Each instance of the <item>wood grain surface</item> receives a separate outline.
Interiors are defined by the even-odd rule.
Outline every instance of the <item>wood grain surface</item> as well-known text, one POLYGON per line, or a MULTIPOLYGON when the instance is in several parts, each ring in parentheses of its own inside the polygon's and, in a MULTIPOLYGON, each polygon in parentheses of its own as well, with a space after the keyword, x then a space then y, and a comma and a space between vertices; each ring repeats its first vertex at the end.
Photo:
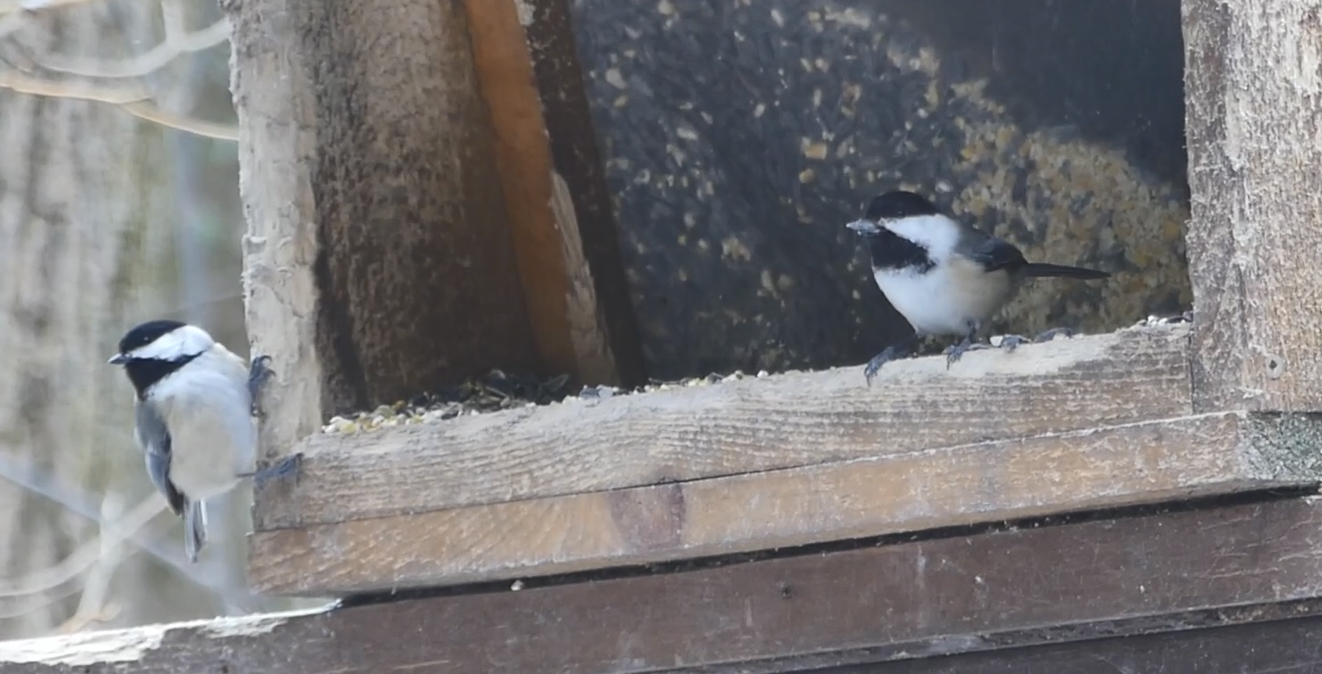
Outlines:
POLYGON ((451 508, 704 479, 1072 431, 1190 415, 1187 327, 1179 325, 1128 330, 1021 347, 1016 352, 973 352, 949 369, 939 356, 887 364, 871 388, 865 386, 860 366, 808 373, 798 373, 592 401, 575 399, 556 405, 459 418, 445 422, 347 435, 313 434, 295 448, 306 455, 298 485, 276 485, 256 492, 255 530, 259 532, 427 512, 451 508))
POLYGON ((1316 184, 1322 169, 1322 108, 1316 101, 1321 87, 1322 5, 1315 0, 1269 0, 1247 4, 1214 0, 1184 0, 1183 7, 1186 54, 1186 106, 1191 215, 1187 240, 1196 316, 1194 375, 1199 410, 1232 409, 1322 411, 1322 288, 1314 274, 1322 265, 1322 201, 1316 184))
POLYGON ((247 230, 243 240, 245 309, 252 355, 271 355, 275 376, 258 398, 265 415, 259 427, 260 444, 269 458, 320 428, 328 393, 323 362, 318 356, 318 296, 313 268, 319 252, 316 205, 312 185, 315 167, 310 160, 316 149, 313 84, 304 45, 286 38, 300 23, 294 0, 267 0, 243 3, 226 0, 220 3, 232 24, 232 91, 240 136, 238 146, 239 184, 247 230), (270 95, 277 83, 284 95, 270 95))
POLYGON ((1246 413, 1219 414, 1141 423, 693 481, 483 505, 255 533, 251 540, 249 578, 256 590, 278 594, 323 596, 512 579, 723 555, 1116 506, 1158 502, 1194 496, 1317 482, 1322 470, 1316 448, 1322 441, 1322 427, 1312 419, 1251 417, 1246 413))
POLYGON ((0 644, 0 670, 8 674, 80 674, 202 671, 315 673, 468 672, 627 674, 670 672, 786 672, 888 661, 886 672, 1308 672, 1314 665, 1320 630, 1316 620, 1278 621, 1285 616, 1316 614, 1322 586, 1322 502, 1311 497, 1221 504, 1214 508, 1008 530, 761 561, 685 572, 364 605, 301 615, 249 617, 0 644), (1279 620, 1234 631, 1196 630, 1146 638, 1060 645, 1064 642, 1260 621, 1279 620), (1092 666, 1087 654, 1115 654, 1107 669, 1092 666), (1242 638, 1212 641, 1232 634, 1265 636, 1252 647, 1242 638), (929 657, 981 652, 984 658, 929 657), (1053 643, 1041 651, 1019 647, 1053 643), (1300 667, 1272 670, 1273 663, 1300 667))
MULTIPOLYGON (((470 0, 464 3, 469 17, 476 72, 494 131, 495 155, 509 218, 515 255, 529 319, 546 374, 569 374, 588 384, 620 384, 620 380, 604 313, 633 311, 631 304, 599 307, 592 270, 584 250, 573 203, 555 199, 557 176, 527 35, 521 19, 532 22, 531 14, 521 17, 516 0, 470 0)), ((566 80, 561 87, 582 87, 581 81, 566 80)))
POLYGON ((1268 622, 1231 625, 1217 628, 1186 630, 1122 638, 1105 638, 1082 642, 890 663, 884 666, 868 665, 810 670, 816 674, 1113 674, 1122 673, 1167 674, 1314 674, 1322 669, 1316 645, 1322 638, 1322 618, 1316 617, 1317 604, 1306 606, 1283 605, 1244 607, 1267 616, 1281 616, 1268 622))

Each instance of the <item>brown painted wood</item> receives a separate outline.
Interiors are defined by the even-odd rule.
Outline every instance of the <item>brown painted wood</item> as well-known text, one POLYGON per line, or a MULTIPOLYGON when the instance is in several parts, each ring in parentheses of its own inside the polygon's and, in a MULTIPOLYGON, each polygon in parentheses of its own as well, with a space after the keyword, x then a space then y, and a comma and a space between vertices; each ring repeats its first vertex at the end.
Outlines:
MULTIPOLYGON (((1008 530, 761 561, 691 571, 502 591, 372 604, 303 616, 236 619, 0 644, 0 669, 7 673, 232 671, 333 672, 580 672, 594 674, 695 671, 777 672, 1003 649, 1007 647, 1246 622, 1317 611, 1317 604, 1281 605, 1322 596, 1322 501, 1312 497, 1222 504, 1215 508, 1008 530)), ((1300 650, 1270 648, 1241 653, 1258 672, 1300 650)), ((1033 652, 1019 648, 981 662, 1034 662, 1006 659, 1033 652)), ((1135 668, 1120 671, 1227 671, 1135 668)), ((971 658, 972 668, 911 671, 982 671, 971 658)), ((1078 653, 1104 652, 1080 643, 1078 653)), ((1095 671, 1029 668, 1009 671, 1095 671)))
POLYGON ((1199 410, 1232 409, 1322 411, 1322 350, 1317 348, 1322 328, 1322 287, 1312 275, 1322 264, 1322 202, 1316 185, 1322 169, 1322 112, 1315 93, 1322 89, 1318 44, 1322 44, 1322 7, 1314 0, 1270 0, 1252 3, 1230 3, 1219 0, 1184 0, 1183 7, 1186 54, 1186 115, 1192 211, 1187 243, 1196 317, 1194 375, 1199 410))
POLYGON ((972 352, 948 370, 944 358, 932 357, 887 364, 869 389, 858 367, 799 373, 591 401, 574 399, 562 404, 347 435, 312 434, 295 447, 306 456, 298 483, 257 490, 256 528, 258 532, 436 511, 443 509, 702 479, 1073 431, 1188 415, 1191 411, 1187 325, 1134 329, 1022 347, 1015 352, 972 352))
POLYGON ((598 319, 605 326, 619 379, 628 387, 644 383, 647 375, 630 282, 621 253, 619 226, 606 180, 586 90, 575 33, 566 0, 516 0, 529 49, 556 178, 555 202, 561 221, 576 226, 583 262, 574 282, 592 284, 600 311, 598 319), (589 269, 590 279, 583 275, 589 269))
POLYGON ((1321 473, 1314 448, 1322 441, 1318 423, 1292 418, 1253 418, 1244 413, 1223 414, 1138 424, 729 477, 485 505, 257 533, 251 538, 249 580, 257 590, 279 594, 320 596, 520 578, 721 555, 1106 507, 1167 501, 1193 495, 1228 493, 1276 485, 1316 483, 1321 473))
MULTIPOLYGON (((613 314, 615 325, 631 320, 633 310, 626 297, 612 294, 613 304, 600 303, 594 278, 604 272, 612 284, 624 280, 616 249, 613 267, 597 271, 587 256, 585 237, 599 232, 581 232, 574 204, 552 154, 553 135, 549 134, 542 107, 543 96, 554 98, 561 89, 582 89, 582 82, 568 79, 555 83, 555 91, 539 91, 525 25, 533 25, 532 3, 471 0, 465 3, 469 19, 476 71, 495 135, 495 150, 529 319, 546 372, 572 374, 577 380, 591 384, 619 384, 621 380, 606 317, 613 314)), ((634 383, 639 383, 640 362, 631 365, 634 383)), ((639 362, 641 352, 636 344, 629 355, 639 362)), ((582 125, 590 131, 590 121, 584 118, 582 125)))

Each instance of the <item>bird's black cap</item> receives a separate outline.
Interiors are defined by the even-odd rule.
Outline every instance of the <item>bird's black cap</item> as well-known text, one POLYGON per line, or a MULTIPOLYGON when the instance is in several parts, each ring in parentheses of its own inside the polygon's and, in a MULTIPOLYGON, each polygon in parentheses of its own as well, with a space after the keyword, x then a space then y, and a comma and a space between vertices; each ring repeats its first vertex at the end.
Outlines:
POLYGON ((920 195, 907 191, 891 191, 877 196, 872 199, 867 209, 865 217, 874 221, 895 219, 913 216, 937 215, 941 212, 932 202, 920 195))
POLYGON ((184 326, 183 322, 166 319, 160 319, 142 323, 129 330, 120 341, 118 347, 119 353, 123 354, 151 343, 161 336, 184 326))

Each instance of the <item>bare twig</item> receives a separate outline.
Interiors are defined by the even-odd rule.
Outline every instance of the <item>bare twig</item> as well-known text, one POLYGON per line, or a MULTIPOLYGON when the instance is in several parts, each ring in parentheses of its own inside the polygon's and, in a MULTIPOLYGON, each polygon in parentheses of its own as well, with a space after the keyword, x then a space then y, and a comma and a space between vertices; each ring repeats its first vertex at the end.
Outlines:
POLYGON ((225 42, 230 35, 230 27, 227 19, 223 19, 197 32, 171 35, 171 21, 166 21, 166 41, 148 51, 129 59, 105 62, 81 59, 68 59, 61 57, 49 57, 37 62, 41 67, 57 72, 91 78, 109 79, 142 77, 158 70, 180 55, 201 51, 225 42))
MULTIPOLYGON (((159 532, 142 530, 144 525, 134 522, 149 521, 164 508, 164 501, 153 493, 131 511, 124 522, 114 527, 114 531, 122 532, 120 540, 127 539, 197 585, 215 592, 229 603, 243 602, 228 596, 222 584, 205 576, 186 562, 176 548, 168 552, 165 545, 156 541, 159 532)), ((0 478, 59 503, 71 512, 106 526, 101 520, 96 508, 80 495, 68 493, 47 476, 41 474, 30 466, 0 455, 0 478)), ((66 581, 88 566, 83 547, 70 556, 76 559, 71 562, 67 560, 46 571, 0 584, 0 597, 28 594, 28 588, 49 587, 66 581)), ((162 526, 162 530, 172 524, 167 522, 162 526)))
POLYGON ((149 99, 149 95, 142 88, 132 87, 104 87, 73 82, 56 82, 31 77, 12 70, 0 73, 0 88, 9 89, 18 93, 100 102, 115 105, 124 105, 149 99))
POLYGON ((167 112, 150 103, 136 102, 119 106, 134 116, 171 128, 204 137, 220 140, 238 141, 238 128, 234 126, 206 121, 167 112))
POLYGON ((234 141, 238 139, 237 127, 187 117, 166 112, 149 102, 150 96, 140 89, 129 87, 107 87, 71 82, 55 82, 29 77, 15 71, 0 72, 0 89, 7 89, 20 93, 91 101, 115 105, 135 116, 164 126, 214 139, 234 141))
MULTIPOLYGON (((73 615, 55 630, 61 633, 69 633, 79 631, 89 624, 102 621, 117 611, 107 601, 112 575, 125 555, 121 544, 124 538, 117 530, 125 527, 117 525, 103 528, 97 558, 83 580, 83 588, 78 607, 73 615)), ((120 522, 123 512, 122 497, 116 492, 110 491, 102 499, 101 518, 103 522, 120 522)))
POLYGON ((27 12, 34 12, 77 4, 83 4, 97 0, 0 0, 0 14, 5 14, 27 12))
MULTIPOLYGON (((164 42, 146 52, 129 59, 110 61, 65 58, 57 55, 46 55, 32 62, 40 69, 92 79, 130 79, 146 77, 158 71, 179 56, 205 50, 225 42, 230 34, 229 20, 223 19, 195 32, 190 32, 185 28, 183 7, 179 0, 162 0, 161 8, 165 32, 164 42)), ((116 105, 135 116, 167 127, 213 139, 236 141, 239 135, 235 126, 196 119, 162 109, 142 85, 112 86, 66 81, 53 81, 10 70, 0 73, 0 87, 20 93, 92 101, 116 105)), ((24 12, 13 2, 0 5, 0 36, 16 30, 23 24, 24 12)), ((41 9, 69 3, 69 0, 57 2, 42 2, 41 9)))
POLYGON ((81 545, 74 553, 66 557, 54 566, 11 581, 0 583, 0 597, 8 598, 45 592, 73 580, 81 573, 98 563, 105 552, 115 549, 126 540, 136 540, 144 528, 158 515, 165 510, 165 502, 153 493, 137 505, 122 521, 102 522, 102 533, 81 545))

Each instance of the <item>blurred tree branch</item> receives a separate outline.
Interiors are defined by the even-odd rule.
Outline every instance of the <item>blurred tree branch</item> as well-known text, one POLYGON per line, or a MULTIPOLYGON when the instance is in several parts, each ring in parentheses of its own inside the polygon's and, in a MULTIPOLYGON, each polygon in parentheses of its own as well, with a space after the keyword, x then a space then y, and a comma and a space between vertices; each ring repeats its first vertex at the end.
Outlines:
MULTIPOLYGON (((224 275, 224 288, 237 292, 238 212, 233 147, 192 137, 234 138, 232 129, 190 117, 194 110, 233 115, 224 80, 224 52, 206 49, 223 41, 217 8, 202 0, 173 0, 164 4, 135 0, 87 0, 83 2, 0 4, 0 236, 0 345, 0 568, 0 636, 8 638, 79 629, 92 625, 120 626, 256 610, 271 602, 248 592, 241 573, 242 535, 229 535, 198 565, 184 563, 176 536, 161 535, 180 526, 176 517, 159 517, 164 501, 149 490, 140 452, 132 440, 132 397, 120 371, 105 365, 105 353, 132 322, 171 312, 178 305, 181 274, 224 275), (201 251, 190 269, 183 269, 175 244, 195 230, 208 233, 188 243, 201 251), (87 65, 90 58, 125 77, 86 77, 70 71, 87 65), (186 168, 203 176, 191 189, 179 187, 186 168), (182 223, 180 202, 198 206, 182 223), (209 28, 189 34, 183 9, 191 23, 209 28)), ((242 527, 243 514, 220 501, 214 511, 227 530, 242 527)), ((205 283, 187 300, 210 300, 205 283)))
MULTIPOLYGON (((165 37, 159 45, 132 58, 115 60, 75 58, 52 53, 28 55, 19 65, 10 61, 11 68, 0 72, 0 88, 26 94, 93 101, 117 106, 132 115, 168 127, 209 138, 237 141, 237 128, 231 125, 200 120, 161 109, 143 83, 108 85, 95 80, 143 79, 158 72, 177 58, 214 47, 226 41, 231 30, 226 19, 221 19, 200 30, 189 32, 186 27, 183 6, 179 0, 161 0, 160 7, 165 37), (40 71, 63 75, 58 78, 34 74, 40 71)), ((46 2, 0 3, 0 38, 17 33, 27 24, 29 16, 55 7, 99 0, 55 0, 46 2)))

